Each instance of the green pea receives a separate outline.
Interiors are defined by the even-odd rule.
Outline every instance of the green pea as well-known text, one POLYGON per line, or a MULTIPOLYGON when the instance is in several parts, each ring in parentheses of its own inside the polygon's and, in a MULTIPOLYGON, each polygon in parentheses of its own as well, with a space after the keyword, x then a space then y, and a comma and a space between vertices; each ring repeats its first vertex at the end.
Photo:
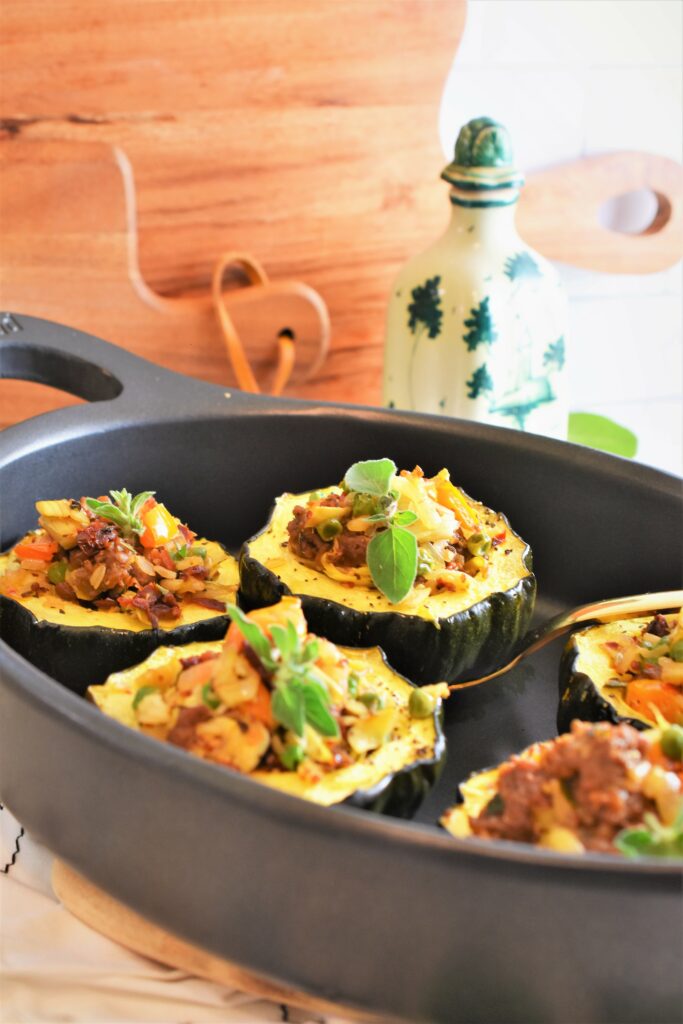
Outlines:
POLYGON ((353 504, 353 517, 368 516, 374 514, 376 510, 376 506, 375 499, 372 495, 364 493, 358 493, 354 495, 353 504))
POLYGON ((381 695, 373 692, 367 692, 357 696, 357 700, 365 705, 369 710, 374 711, 381 710, 384 706, 385 702, 381 695))
POLYGON ((436 701, 433 696, 419 689, 415 689, 410 693, 409 704, 409 710, 411 717, 418 718, 427 718, 434 712, 436 705, 436 701))
POLYGON ((379 510, 388 513, 394 509, 398 497, 397 492, 392 491, 389 494, 381 496, 377 502, 379 510))
POLYGON ((673 760, 683 760, 683 727, 676 725, 671 725, 663 730, 660 739, 660 745, 663 753, 669 758, 673 760))
POLYGON ((343 527, 339 520, 335 519, 331 519, 321 522, 317 527, 317 532, 321 539, 328 541, 332 540, 342 532, 343 527))
POLYGON ((303 746, 299 744, 289 744, 285 746, 280 754, 280 760, 285 769, 291 771, 295 770, 299 764, 303 761, 305 754, 303 746))
POLYGON ((67 568, 67 561, 60 561, 50 564, 47 575, 48 579, 51 583, 56 584, 64 581, 66 576, 67 568))
POLYGON ((683 662, 683 640, 679 640, 670 647, 669 655, 671 659, 677 662, 683 662))
POLYGON ((470 553, 475 556, 482 554, 488 551, 491 545, 490 539, 482 533, 474 533, 469 538, 467 542, 467 548, 470 553))

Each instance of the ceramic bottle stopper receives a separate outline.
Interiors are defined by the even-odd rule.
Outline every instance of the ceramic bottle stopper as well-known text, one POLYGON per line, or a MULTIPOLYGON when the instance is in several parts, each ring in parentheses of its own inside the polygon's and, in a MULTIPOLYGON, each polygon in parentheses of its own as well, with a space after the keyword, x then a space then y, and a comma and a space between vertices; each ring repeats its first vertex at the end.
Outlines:
POLYGON ((393 286, 388 311, 384 361, 383 403, 388 407, 444 414, 566 439, 567 411, 564 389, 566 301, 555 269, 521 240, 515 228, 515 206, 525 179, 513 164, 511 141, 504 126, 484 116, 469 122, 460 130, 453 159, 440 176, 450 183, 451 221, 446 233, 427 250, 410 260, 401 270, 393 286))

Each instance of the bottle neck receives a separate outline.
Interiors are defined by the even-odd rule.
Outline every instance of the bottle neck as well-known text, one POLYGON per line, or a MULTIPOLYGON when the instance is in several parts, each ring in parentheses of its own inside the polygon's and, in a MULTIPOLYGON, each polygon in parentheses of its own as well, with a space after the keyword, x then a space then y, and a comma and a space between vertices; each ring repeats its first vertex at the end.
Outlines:
POLYGON ((451 190, 451 220, 447 233, 459 238, 473 236, 472 241, 483 243, 490 241, 506 242, 518 237, 515 224, 516 204, 519 193, 515 190, 514 197, 510 196, 511 201, 500 203, 496 200, 489 200, 481 193, 473 193, 471 198, 462 199, 460 191, 456 198, 451 190))

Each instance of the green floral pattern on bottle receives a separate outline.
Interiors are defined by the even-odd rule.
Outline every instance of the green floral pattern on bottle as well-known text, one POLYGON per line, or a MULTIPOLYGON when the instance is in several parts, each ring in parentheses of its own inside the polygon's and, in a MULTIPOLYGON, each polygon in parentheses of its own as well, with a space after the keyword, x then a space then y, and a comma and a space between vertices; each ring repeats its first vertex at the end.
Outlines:
POLYGON ((410 403, 413 409, 415 405, 413 387, 416 354, 420 340, 426 334, 431 339, 437 338, 441 332, 443 314, 439 289, 441 279, 440 275, 436 275, 411 290, 412 301, 408 306, 408 326, 415 339, 412 346, 410 358, 409 377, 410 403))
POLYGON ((556 397, 548 379, 544 377, 531 377, 523 385, 510 392, 505 393, 500 400, 495 399, 489 407, 490 412, 512 419, 519 430, 525 430, 528 415, 541 405, 554 401, 556 397))
POLYGON ((421 333, 426 329, 430 338, 435 339, 440 333, 443 314, 440 303, 439 286, 442 277, 438 276, 427 279, 423 285, 416 286, 411 292, 412 301, 408 307, 408 326, 413 334, 421 333), (417 326, 421 324, 421 330, 417 326))
POLYGON ((488 371, 485 363, 474 371, 472 377, 465 382, 469 390, 468 397, 475 400, 481 394, 493 391, 493 381, 488 371))
POLYGON ((505 261, 504 270, 505 275, 513 282, 520 279, 524 279, 541 278, 543 275, 538 265, 530 255, 526 252, 522 251, 510 257, 505 261))
POLYGON ((543 365, 551 371, 554 370, 561 371, 565 363, 565 348, 564 337, 560 336, 555 342, 550 344, 544 354, 543 359, 543 365))
POLYGON ((469 351, 474 351, 480 344, 491 344, 496 341, 498 336, 489 307, 489 299, 487 295, 477 307, 471 309, 469 318, 464 321, 464 326, 471 329, 463 337, 469 351))

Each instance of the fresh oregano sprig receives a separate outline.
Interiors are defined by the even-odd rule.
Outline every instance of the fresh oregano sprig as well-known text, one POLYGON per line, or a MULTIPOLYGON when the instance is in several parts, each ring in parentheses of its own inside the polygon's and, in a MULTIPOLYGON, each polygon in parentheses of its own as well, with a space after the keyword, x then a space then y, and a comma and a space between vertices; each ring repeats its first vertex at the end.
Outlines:
POLYGON ((643 825, 622 831, 616 838, 614 842, 615 847, 626 856, 633 858, 644 856, 683 857, 683 808, 681 808, 674 822, 669 826, 662 824, 656 816, 649 813, 645 815, 643 825))
POLYGON ((370 460, 354 463, 345 474, 344 485, 346 490, 380 496, 388 494, 391 482, 398 469, 392 459, 384 458, 377 460, 370 460))
POLYGON ((114 503, 103 502, 93 498, 86 498, 86 503, 89 508, 102 518, 108 519, 121 529, 124 534, 128 536, 133 533, 142 534, 145 528, 139 516, 140 511, 148 499, 157 492, 145 491, 133 496, 125 488, 119 491, 114 490, 109 491, 114 503))
POLYGON ((391 486, 396 470, 396 464, 387 458, 356 463, 345 473, 344 484, 347 490, 376 496, 378 509, 368 520, 386 528, 378 530, 367 547, 367 563, 375 586, 394 604, 403 600, 410 592, 417 574, 418 548, 416 536, 406 528, 419 518, 412 510, 396 511, 396 492, 392 493, 391 486))
POLYGON ((301 738, 307 723, 325 737, 338 737, 340 728, 330 710, 330 697, 325 685, 315 671, 314 664, 319 648, 316 638, 303 642, 292 621, 288 620, 285 626, 275 624, 269 627, 274 647, 260 626, 251 620, 236 606, 228 605, 228 613, 266 670, 272 674, 273 692, 271 703, 271 710, 276 721, 301 738))

